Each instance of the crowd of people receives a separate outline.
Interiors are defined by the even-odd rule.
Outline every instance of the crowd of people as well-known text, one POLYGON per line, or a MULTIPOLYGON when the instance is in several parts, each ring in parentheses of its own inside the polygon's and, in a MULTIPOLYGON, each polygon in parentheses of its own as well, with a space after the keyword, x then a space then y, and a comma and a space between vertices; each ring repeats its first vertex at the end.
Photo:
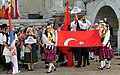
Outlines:
MULTIPOLYGON (((18 67, 25 67, 29 71, 33 71, 35 67, 35 63, 38 62, 38 50, 40 50, 41 60, 41 61, 45 61, 45 68, 48 68, 47 73, 51 73, 53 70, 56 71, 56 66, 66 66, 66 62, 67 64, 68 62, 66 58, 66 54, 63 52, 62 51, 60 47, 56 47, 55 45, 56 41, 56 31, 62 31, 63 27, 63 24, 59 23, 57 29, 54 29, 54 23, 48 23, 48 24, 43 26, 37 30, 36 30, 34 26, 30 26, 23 29, 22 28, 18 28, 14 30, 15 39, 16 41, 15 45, 16 47, 18 67)), ((81 67, 85 67, 86 65, 90 65, 90 63, 89 61, 94 59, 95 57, 96 62, 100 62, 100 67, 97 69, 103 70, 106 66, 106 62, 108 65, 107 64, 107 69, 111 69, 111 60, 114 56, 114 54, 111 46, 111 42, 110 38, 112 37, 112 29, 106 18, 105 18, 101 20, 97 23, 93 24, 91 24, 89 20, 86 19, 86 16, 82 16, 82 17, 77 19, 75 16, 74 21, 72 21, 69 29, 71 30, 69 31, 84 31, 95 30, 99 30, 101 41, 103 45, 102 47, 80 47, 74 48, 76 47, 70 48, 70 52, 71 50, 73 54, 74 61, 77 61, 77 64, 75 64, 75 67, 79 68, 81 67)), ((12 74, 13 70, 12 66, 12 60, 11 58, 14 52, 13 51, 11 56, 10 43, 9 32, 9 28, 6 23, 1 25, 0 36, 0 67, 3 71, 7 71, 8 74, 12 74)), ((18 72, 19 74, 19 70, 18 68, 18 72)))

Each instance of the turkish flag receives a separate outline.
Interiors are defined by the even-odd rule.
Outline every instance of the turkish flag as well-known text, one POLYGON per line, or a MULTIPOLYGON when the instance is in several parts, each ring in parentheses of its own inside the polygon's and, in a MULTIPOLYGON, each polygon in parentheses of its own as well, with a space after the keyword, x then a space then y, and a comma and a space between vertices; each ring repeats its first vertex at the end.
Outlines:
POLYGON ((57 46, 60 47, 89 47, 102 46, 102 44, 100 38, 99 31, 97 30, 93 30, 89 31, 74 31, 76 32, 72 31, 58 31, 57 34, 57 46))

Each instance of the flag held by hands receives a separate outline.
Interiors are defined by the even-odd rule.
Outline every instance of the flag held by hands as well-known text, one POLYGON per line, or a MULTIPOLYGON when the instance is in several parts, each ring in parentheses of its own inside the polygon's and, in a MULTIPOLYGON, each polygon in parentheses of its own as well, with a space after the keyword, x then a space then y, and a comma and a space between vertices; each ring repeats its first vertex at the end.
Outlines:
POLYGON ((94 30, 90 31, 78 31, 74 32, 68 31, 58 31, 57 34, 57 46, 60 47, 91 47, 102 46, 102 44, 100 38, 99 31, 97 30, 94 30))

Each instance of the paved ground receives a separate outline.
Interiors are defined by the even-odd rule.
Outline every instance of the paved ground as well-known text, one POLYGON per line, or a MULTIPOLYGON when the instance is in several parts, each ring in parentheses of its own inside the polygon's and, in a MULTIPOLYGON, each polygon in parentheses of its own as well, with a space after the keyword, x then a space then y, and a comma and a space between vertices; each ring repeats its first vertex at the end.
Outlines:
MULTIPOLYGON (((36 63, 35 70, 36 71, 28 71, 24 69, 21 69, 21 73, 15 75, 120 75, 120 65, 116 65, 120 63, 120 58, 119 60, 120 57, 117 57, 117 60, 116 58, 112 60, 112 64, 111 62, 112 66, 112 68, 108 70, 109 69, 103 69, 105 70, 101 71, 97 69, 99 64, 97 63, 93 60, 91 61, 91 65, 86 67, 77 68, 73 67, 59 67, 58 66, 57 71, 53 71, 53 72, 49 74, 45 73, 48 71, 45 69, 44 68, 44 62, 42 62, 40 61, 37 65, 36 63)), ((8 75, 4 73, 6 72, 4 72, 0 71, 0 75, 8 75)))

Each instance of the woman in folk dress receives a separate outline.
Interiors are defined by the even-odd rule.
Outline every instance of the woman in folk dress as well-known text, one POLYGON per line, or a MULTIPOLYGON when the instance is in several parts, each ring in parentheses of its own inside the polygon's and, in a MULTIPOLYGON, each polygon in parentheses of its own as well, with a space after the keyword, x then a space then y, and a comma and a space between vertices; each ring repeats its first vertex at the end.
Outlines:
POLYGON ((56 68, 53 62, 56 58, 56 54, 54 49, 55 45, 54 47, 55 44, 54 39, 54 35, 55 34, 51 33, 51 26, 47 26, 42 38, 42 40, 45 45, 45 61, 49 62, 49 67, 47 73, 51 73, 53 68, 56 72, 56 68))
POLYGON ((107 69, 110 69, 111 67, 111 60, 114 56, 114 55, 110 42, 110 32, 109 25, 107 25, 104 23, 102 23, 103 27, 102 34, 102 42, 103 46, 100 50, 100 55, 99 55, 101 62, 101 66, 97 69, 103 70, 106 66, 106 59, 108 62, 107 69))

